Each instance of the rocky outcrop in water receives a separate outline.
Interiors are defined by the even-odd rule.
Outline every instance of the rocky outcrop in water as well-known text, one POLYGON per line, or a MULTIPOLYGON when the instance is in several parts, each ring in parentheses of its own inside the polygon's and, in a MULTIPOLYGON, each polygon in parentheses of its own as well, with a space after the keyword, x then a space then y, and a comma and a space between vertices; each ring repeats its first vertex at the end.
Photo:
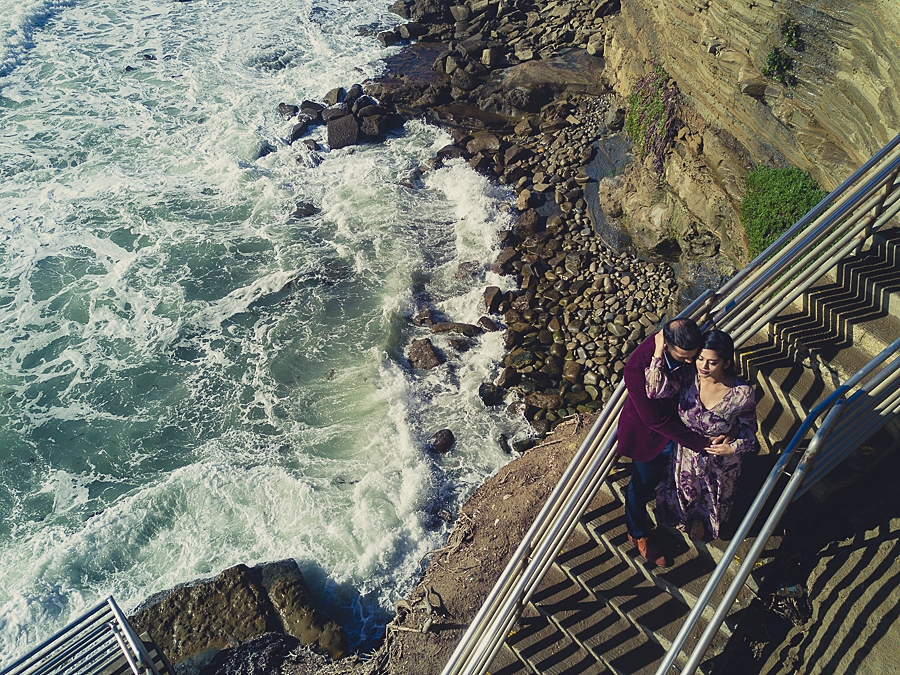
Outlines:
POLYGON ((338 149, 354 145, 364 140, 371 141, 381 140, 390 131, 402 126, 403 120, 394 109, 381 105, 373 98, 364 94, 361 85, 355 84, 348 89, 337 88, 327 93, 323 98, 324 102, 304 101, 300 104, 279 103, 278 109, 283 119, 293 122, 288 135, 288 143, 292 144, 309 132, 312 127, 325 123, 327 130, 327 142, 330 149, 338 149))
MULTIPOLYGON (((152 596, 141 605, 129 620, 138 632, 147 631, 164 652, 180 675, 194 674, 222 650, 235 647, 265 633, 283 634, 337 659, 348 654, 348 640, 344 629, 331 620, 315 606, 296 561, 285 560, 251 567, 240 565, 227 569, 214 578, 192 582, 152 596)), ((294 646, 290 640, 276 650, 280 654, 294 646)))

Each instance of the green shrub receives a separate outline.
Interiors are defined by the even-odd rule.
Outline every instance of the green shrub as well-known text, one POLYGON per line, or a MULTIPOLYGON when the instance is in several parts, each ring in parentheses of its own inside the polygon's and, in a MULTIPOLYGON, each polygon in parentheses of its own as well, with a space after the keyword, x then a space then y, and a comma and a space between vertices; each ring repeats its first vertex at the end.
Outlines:
POLYGON ((750 244, 750 255, 754 258, 777 239, 784 232, 827 195, 818 186, 808 173, 795 168, 781 169, 764 166, 758 166, 745 177, 745 194, 740 206, 740 218, 750 244))
POLYGON ((652 72, 637 83, 628 101, 628 108, 625 123, 625 129, 632 139, 639 158, 643 160, 648 155, 653 157, 653 165, 658 177, 663 174, 663 162, 666 150, 673 140, 678 124, 676 113, 676 105, 679 92, 676 84, 669 80, 668 72, 654 63, 652 72))
POLYGON ((763 71, 763 75, 791 87, 796 86, 796 77, 790 72, 793 67, 793 59, 786 53, 778 47, 773 47, 767 56, 763 71))
POLYGON ((780 29, 782 39, 785 45, 797 51, 803 51, 804 44, 801 38, 801 30, 799 25, 786 18, 781 22, 780 29))

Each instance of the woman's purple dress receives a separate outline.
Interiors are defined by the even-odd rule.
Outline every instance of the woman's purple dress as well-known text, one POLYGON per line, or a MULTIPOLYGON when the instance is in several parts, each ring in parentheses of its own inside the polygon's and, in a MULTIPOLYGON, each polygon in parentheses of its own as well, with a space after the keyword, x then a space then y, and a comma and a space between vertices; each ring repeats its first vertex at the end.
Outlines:
POLYGON ((684 368, 672 374, 667 374, 662 358, 653 358, 650 367, 646 369, 646 385, 648 398, 666 398, 678 395, 678 415, 688 428, 709 437, 724 434, 736 426, 737 437, 733 444, 736 451, 732 456, 719 456, 695 452, 677 444, 664 478, 657 491, 657 510, 663 521, 675 526, 690 527, 690 521, 696 519, 703 523, 713 537, 718 538, 721 525, 728 520, 741 464, 741 455, 756 448, 757 421, 755 395, 752 386, 739 378, 721 401, 708 411, 700 401, 698 376, 693 368, 684 368))

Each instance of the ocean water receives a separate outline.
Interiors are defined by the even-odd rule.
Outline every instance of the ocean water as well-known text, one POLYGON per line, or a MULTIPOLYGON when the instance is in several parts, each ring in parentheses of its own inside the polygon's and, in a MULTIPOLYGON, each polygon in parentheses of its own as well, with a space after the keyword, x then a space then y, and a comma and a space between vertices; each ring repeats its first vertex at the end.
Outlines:
MULTIPOLYGON (((476 388, 494 374, 503 349, 499 333, 484 335, 471 350, 426 373, 411 372, 404 362, 409 343, 428 332, 406 319, 425 300, 454 320, 475 322, 483 286, 510 282, 485 272, 459 279, 460 262, 490 263, 497 231, 508 225, 511 196, 461 164, 409 178, 448 138, 441 130, 413 120, 383 143, 321 153, 321 160, 285 141, 291 125, 276 114, 279 101, 295 103, 379 74, 386 54, 373 35, 400 21, 376 0, 0 0, 0 665, 34 645, 110 593, 128 611, 153 592, 232 566, 294 557, 327 610, 349 627, 353 645, 365 649, 379 633, 392 604, 412 587, 424 553, 440 545, 463 498, 509 459, 494 442, 498 434, 527 435, 525 424, 482 406, 476 388), (458 437, 453 453, 435 458, 422 452, 423 440, 446 426, 458 437), (294 215, 301 202, 319 209, 308 218, 294 215)), ((324 127, 312 133, 324 145, 324 127)))

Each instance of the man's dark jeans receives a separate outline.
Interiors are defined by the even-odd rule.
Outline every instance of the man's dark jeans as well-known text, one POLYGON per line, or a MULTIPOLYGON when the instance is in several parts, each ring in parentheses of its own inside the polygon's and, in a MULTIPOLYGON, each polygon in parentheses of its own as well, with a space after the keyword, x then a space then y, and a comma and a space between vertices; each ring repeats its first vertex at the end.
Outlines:
POLYGON ((648 535, 646 503, 662 477, 671 455, 665 451, 649 462, 633 461, 631 479, 625 491, 625 516, 628 533, 637 539, 648 535))

